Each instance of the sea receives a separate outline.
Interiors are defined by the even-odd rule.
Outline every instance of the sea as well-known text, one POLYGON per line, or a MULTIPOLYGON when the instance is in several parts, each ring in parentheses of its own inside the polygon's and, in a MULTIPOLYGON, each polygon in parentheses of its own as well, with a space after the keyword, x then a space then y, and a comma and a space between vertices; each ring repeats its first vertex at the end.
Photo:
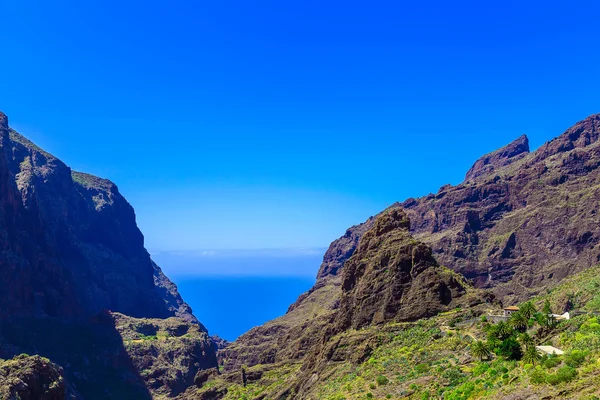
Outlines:
POLYGON ((271 249, 269 250, 239 250, 188 252, 160 252, 152 253, 153 258, 176 285, 184 300, 192 307, 194 314, 208 330, 210 334, 232 341, 252 328, 283 315, 291 304, 302 294, 313 286, 325 249, 271 249))

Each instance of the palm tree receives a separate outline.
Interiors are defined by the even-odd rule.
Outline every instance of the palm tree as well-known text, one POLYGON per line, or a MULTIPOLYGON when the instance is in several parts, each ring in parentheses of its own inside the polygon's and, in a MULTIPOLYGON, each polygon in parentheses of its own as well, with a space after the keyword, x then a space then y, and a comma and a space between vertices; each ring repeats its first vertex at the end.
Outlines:
POLYGON ((526 331, 519 336, 519 340, 523 347, 527 348, 531 347, 535 347, 535 344, 533 339, 526 331))
POLYGON ((537 311, 535 307, 531 301, 529 301, 525 303, 520 307, 520 311, 528 320, 532 318, 537 311))
POLYGON ((528 318, 526 318, 524 314, 519 311, 519 312, 514 313, 510 316, 509 323, 513 328, 519 331, 524 331, 527 329, 528 325, 528 318))
POLYGON ((501 340, 503 340, 509 337, 513 334, 513 330, 511 326, 503 321, 500 321, 496 326, 496 333, 497 337, 501 340))
POLYGON ((473 356, 479 358, 481 362, 485 359, 489 359, 491 352, 488 347, 487 344, 482 341, 478 340, 471 344, 471 352, 473 356))
POLYGON ((543 309, 542 313, 545 318, 545 326, 548 327, 553 327, 555 323, 556 322, 552 312, 549 300, 546 300, 543 309))
POLYGON ((535 346, 531 345, 533 346, 528 346, 525 351, 522 359, 525 364, 535 364, 540 361, 541 357, 537 350, 535 346))

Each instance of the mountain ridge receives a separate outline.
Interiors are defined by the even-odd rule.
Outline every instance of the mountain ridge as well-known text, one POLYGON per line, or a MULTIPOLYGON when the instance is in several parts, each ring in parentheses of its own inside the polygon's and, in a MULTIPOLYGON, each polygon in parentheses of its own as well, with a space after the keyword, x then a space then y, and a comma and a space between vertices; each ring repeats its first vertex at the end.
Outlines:
MULTIPOLYGON (((432 255, 440 264, 461 275, 486 293, 489 308, 522 301, 558 284, 566 277, 590 267, 600 261, 600 228, 596 217, 600 211, 600 149, 597 145, 600 131, 600 114, 594 114, 570 127, 562 134, 530 153, 527 136, 522 136, 500 149, 478 159, 469 170, 464 182, 454 186, 445 184, 437 193, 396 203, 390 208, 401 207, 410 221, 410 234, 432 249, 432 255)), ((270 365, 299 366, 304 373, 301 378, 289 378, 292 385, 272 393, 278 399, 295 393, 294 398, 304 398, 298 390, 310 392, 316 378, 310 374, 326 373, 328 362, 340 346, 362 350, 360 343, 353 340, 345 344, 332 341, 336 334, 351 337, 346 328, 353 324, 343 323, 341 329, 331 331, 344 300, 344 274, 365 234, 373 229, 377 216, 348 229, 344 235, 332 243, 326 252, 314 287, 292 304, 285 315, 264 325, 278 329, 266 331, 258 327, 243 335, 218 354, 225 371, 232 374, 243 365, 260 369, 270 365), (307 332, 329 331, 320 339, 306 338, 307 332), (258 354, 252 349, 255 343, 262 343, 258 354), (306 304, 322 304, 323 308, 312 306, 307 308, 306 304)), ((363 311, 363 302, 376 296, 372 293, 359 296, 361 303, 349 307, 363 311)), ((383 265, 371 257, 365 257, 366 262, 383 265)), ((371 327, 372 320, 365 324, 371 327)))

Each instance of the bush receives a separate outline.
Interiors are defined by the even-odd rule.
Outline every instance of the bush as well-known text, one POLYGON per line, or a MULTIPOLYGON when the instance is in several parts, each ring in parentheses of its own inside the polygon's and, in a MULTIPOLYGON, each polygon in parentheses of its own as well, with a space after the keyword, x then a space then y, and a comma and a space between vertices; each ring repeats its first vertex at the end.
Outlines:
POLYGON ((561 362, 561 361, 558 357, 554 356, 550 356, 552 357, 548 357, 543 363, 544 367, 545 367, 548 369, 554 368, 558 366, 561 362))
POLYGON ((448 380, 450 386, 456 386, 464 376, 460 370, 455 367, 451 367, 447 369, 442 373, 442 377, 448 380))
POLYGON ((377 384, 381 386, 382 385, 387 385, 389 382, 388 378, 382 375, 379 375, 376 379, 377 384))
POLYGON ((546 379, 547 383, 553 385, 557 385, 564 382, 569 382, 573 380, 577 376, 577 372, 574 368, 567 366, 562 366, 556 374, 549 374, 546 379))
POLYGON ((475 377, 479 376, 489 370, 489 364, 484 362, 480 362, 472 371, 472 375, 475 377))
POLYGON ((542 384, 546 382, 547 374, 542 369, 538 368, 536 368, 536 369, 532 371, 530 376, 530 380, 532 384, 542 384))
POLYGON ((565 364, 570 367, 575 368, 576 368, 582 365, 585 360, 586 356, 585 353, 579 350, 574 350, 565 356, 565 364))
POLYGON ((415 370, 418 374, 423 374, 429 371, 429 365, 425 363, 421 363, 416 365, 415 370))

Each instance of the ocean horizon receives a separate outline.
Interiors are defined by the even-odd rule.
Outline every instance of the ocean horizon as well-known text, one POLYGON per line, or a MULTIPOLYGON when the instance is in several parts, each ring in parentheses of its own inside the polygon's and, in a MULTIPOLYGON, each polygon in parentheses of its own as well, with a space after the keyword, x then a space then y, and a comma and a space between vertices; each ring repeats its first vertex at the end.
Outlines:
POLYGON ((316 275, 326 248, 315 249, 263 249, 241 250, 215 250, 152 252, 152 257, 177 286, 182 297, 192 308, 194 314, 208 330, 210 334, 232 341, 249 330, 285 314, 290 304, 294 303, 299 296, 310 289, 316 281, 316 275))

